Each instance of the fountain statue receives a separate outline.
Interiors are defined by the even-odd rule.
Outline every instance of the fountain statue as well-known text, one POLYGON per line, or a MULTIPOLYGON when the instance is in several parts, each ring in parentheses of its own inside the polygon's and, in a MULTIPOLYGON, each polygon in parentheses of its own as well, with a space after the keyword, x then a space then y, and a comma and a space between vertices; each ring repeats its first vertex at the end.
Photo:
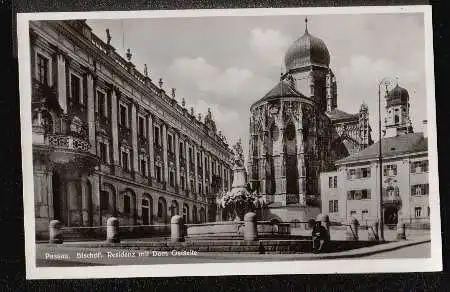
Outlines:
MULTIPOLYGON (((240 239, 244 238, 244 229, 245 223, 243 220, 246 213, 253 212, 258 216, 262 211, 265 206, 265 202, 262 197, 252 190, 249 183, 247 183, 246 171, 244 165, 244 158, 240 139, 233 147, 233 155, 231 159, 233 174, 233 180, 231 190, 217 194, 216 201, 218 220, 214 222, 210 222, 189 225, 187 229, 187 237, 191 240, 204 240, 217 239, 221 240, 240 239)), ((258 221, 257 226, 258 237, 262 237, 271 238, 275 237, 279 238, 290 234, 290 227, 289 223, 276 223, 269 221, 258 221)))
POLYGON ((246 171, 244 165, 244 160, 243 151, 240 138, 239 140, 233 147, 232 167, 233 169, 233 182, 231 190, 227 192, 224 192, 217 197, 216 203, 218 206, 223 218, 229 221, 241 221, 247 212, 252 212, 264 206, 264 202, 261 196, 257 195, 257 193, 252 190, 249 183, 247 183, 246 171))

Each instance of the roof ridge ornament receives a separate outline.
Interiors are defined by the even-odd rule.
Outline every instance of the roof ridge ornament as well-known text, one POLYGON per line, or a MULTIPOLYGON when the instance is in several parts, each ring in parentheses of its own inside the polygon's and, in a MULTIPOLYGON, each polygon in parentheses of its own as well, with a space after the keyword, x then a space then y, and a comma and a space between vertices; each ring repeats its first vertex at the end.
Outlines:
POLYGON ((309 18, 305 17, 305 34, 309 33, 308 30, 308 19, 309 18))

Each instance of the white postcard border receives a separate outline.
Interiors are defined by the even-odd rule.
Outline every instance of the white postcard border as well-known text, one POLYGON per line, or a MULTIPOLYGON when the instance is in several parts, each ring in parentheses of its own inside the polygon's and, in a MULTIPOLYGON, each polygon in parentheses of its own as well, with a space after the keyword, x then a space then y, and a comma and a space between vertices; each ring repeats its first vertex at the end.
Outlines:
POLYGON ((320 8, 273 8, 239 9, 177 10, 143 11, 66 12, 26 13, 18 13, 17 18, 21 128, 22 150, 23 186, 26 270, 26 279, 110 278, 139 277, 202 276, 225 275, 288 274, 362 273, 411 272, 442 271, 441 233, 438 174, 436 117, 435 108, 433 40, 431 6, 427 5, 411 6, 336 7, 320 8), (429 162, 430 175, 429 180, 430 192, 431 258, 421 259, 324 260, 269 262, 216 263, 149 265, 103 266, 63 267, 36 267, 34 196, 32 154, 31 97, 29 34, 29 20, 93 19, 138 18, 195 17, 254 16, 289 15, 348 14, 389 14, 391 13, 424 13, 425 37, 425 51, 426 73, 429 162))

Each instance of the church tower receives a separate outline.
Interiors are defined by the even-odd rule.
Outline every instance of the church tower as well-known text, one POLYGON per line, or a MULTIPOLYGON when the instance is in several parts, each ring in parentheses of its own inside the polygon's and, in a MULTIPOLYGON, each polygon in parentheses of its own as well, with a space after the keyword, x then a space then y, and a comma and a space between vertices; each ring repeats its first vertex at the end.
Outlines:
POLYGON ((308 21, 305 17, 305 33, 293 43, 287 51, 284 58, 286 71, 285 77, 296 90, 307 97, 314 99, 319 108, 322 112, 329 111, 337 107, 337 97, 336 82, 334 74, 329 67, 330 61, 330 55, 327 47, 323 40, 310 34, 308 30, 308 21))
POLYGON ((410 107, 409 100, 409 95, 408 91, 404 88, 400 87, 397 82, 397 85, 386 94, 386 113, 385 124, 384 137, 391 137, 405 134, 413 132, 412 124, 410 118, 409 111, 410 107))

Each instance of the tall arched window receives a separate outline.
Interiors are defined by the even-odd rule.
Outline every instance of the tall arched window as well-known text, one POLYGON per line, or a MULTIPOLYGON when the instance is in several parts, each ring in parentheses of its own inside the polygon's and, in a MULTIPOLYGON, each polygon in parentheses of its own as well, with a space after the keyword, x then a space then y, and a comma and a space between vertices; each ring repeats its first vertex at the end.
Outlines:
POLYGON ((183 204, 183 219, 184 223, 189 223, 189 206, 187 204, 183 204))
POLYGON ((198 219, 197 208, 195 204, 193 207, 192 213, 193 217, 193 221, 194 225, 196 223, 198 223, 198 219))
POLYGON ((147 196, 146 196, 142 199, 141 203, 142 219, 142 223, 143 225, 147 225, 152 224, 152 207, 151 198, 150 198, 147 196))

